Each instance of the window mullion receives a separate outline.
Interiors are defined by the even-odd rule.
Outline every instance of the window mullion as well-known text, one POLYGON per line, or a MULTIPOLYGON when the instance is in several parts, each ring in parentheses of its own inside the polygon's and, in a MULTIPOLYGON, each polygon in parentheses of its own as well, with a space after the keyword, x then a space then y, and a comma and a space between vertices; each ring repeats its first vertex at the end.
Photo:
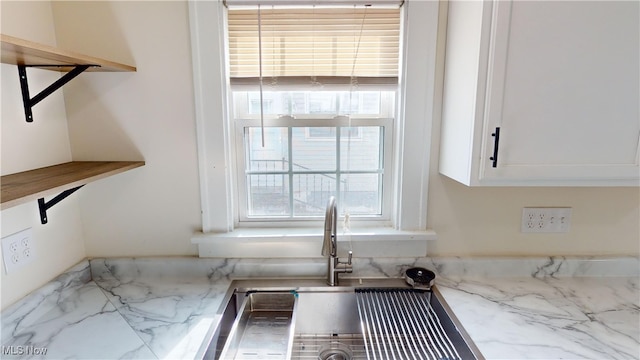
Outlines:
POLYGON ((289 161, 288 161, 289 191, 289 198, 290 212, 289 216, 291 219, 294 218, 294 194, 293 163, 293 140, 292 142, 293 134, 293 127, 288 125, 287 130, 288 154, 289 161))
POLYGON ((391 151, 385 148, 385 140, 387 135, 385 126, 380 127, 379 148, 378 183, 378 190, 380 195, 379 199, 379 203, 380 215, 384 215, 385 211, 385 203, 384 188, 385 184, 384 177, 385 176, 384 171, 386 165, 384 155, 385 151, 391 151))
POLYGON ((342 180, 342 176, 341 169, 342 169, 341 162, 341 131, 342 127, 336 125, 336 196, 337 204, 342 204, 342 209, 346 208, 344 203, 343 205, 341 182, 342 180))

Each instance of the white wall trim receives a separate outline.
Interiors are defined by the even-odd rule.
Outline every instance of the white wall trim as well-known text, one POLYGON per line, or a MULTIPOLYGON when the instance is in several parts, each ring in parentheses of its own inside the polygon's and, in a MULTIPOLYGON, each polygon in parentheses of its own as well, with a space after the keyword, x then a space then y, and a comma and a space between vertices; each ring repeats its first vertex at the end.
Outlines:
POLYGON ((233 188, 231 178, 231 160, 229 150, 230 131, 226 121, 228 110, 227 98, 226 63, 224 52, 220 51, 224 46, 224 28, 225 20, 223 3, 219 1, 189 1, 189 8, 193 69, 194 96, 195 100, 197 137, 203 232, 224 232, 233 230, 233 215, 231 210, 233 202, 233 188))
MULTIPOLYGON (((321 228, 259 228, 257 229, 237 229, 231 232, 223 233, 197 233, 192 238, 192 243, 198 245, 200 257, 237 258, 320 258, 323 234, 321 228)), ((400 231, 389 228, 370 228, 354 229, 348 233, 338 232, 338 255, 346 258, 348 250, 353 250, 353 258, 380 257, 405 257, 426 256, 429 241, 438 239, 434 231, 400 231)))
POLYGON ((414 1, 405 2, 404 7, 405 23, 403 64, 401 80, 403 98, 400 104, 400 111, 404 120, 403 129, 397 132, 401 146, 397 154, 398 174, 398 201, 395 224, 398 230, 427 230, 427 208, 431 139, 431 134, 433 121, 436 75, 436 54, 438 31, 439 9, 440 4, 436 1, 414 1))
MULTIPOLYGON (((190 24, 193 59, 194 83, 202 211, 203 233, 232 242, 228 237, 219 235, 234 231, 235 216, 233 208, 235 197, 230 130, 228 120, 229 105, 226 100, 228 88, 224 55, 225 27, 224 7, 220 1, 189 1, 190 24)), ((401 86, 404 95, 400 100, 398 108, 398 119, 404 119, 395 132, 395 141, 403 145, 396 149, 397 178, 394 182, 396 197, 393 230, 398 231, 415 231, 433 234, 427 230, 427 207, 431 138, 434 107, 436 75, 436 49, 437 43, 439 2, 410 0, 405 2, 403 15, 406 26, 403 36, 404 46, 401 86)), ((192 241, 202 245, 198 234, 192 241)))

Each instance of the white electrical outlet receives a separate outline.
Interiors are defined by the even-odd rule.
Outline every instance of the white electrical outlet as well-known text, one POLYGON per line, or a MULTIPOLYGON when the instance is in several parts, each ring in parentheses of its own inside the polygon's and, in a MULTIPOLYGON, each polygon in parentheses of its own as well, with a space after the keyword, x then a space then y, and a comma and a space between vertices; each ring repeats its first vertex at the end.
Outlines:
POLYGON ((521 232, 526 233, 564 233, 569 232, 570 226, 572 208, 568 207, 556 207, 542 208, 524 207, 522 213, 521 232))
POLYGON ((27 229, 13 234, 1 239, 3 257, 6 273, 8 274, 34 261, 36 253, 35 254, 32 238, 32 228, 27 229))

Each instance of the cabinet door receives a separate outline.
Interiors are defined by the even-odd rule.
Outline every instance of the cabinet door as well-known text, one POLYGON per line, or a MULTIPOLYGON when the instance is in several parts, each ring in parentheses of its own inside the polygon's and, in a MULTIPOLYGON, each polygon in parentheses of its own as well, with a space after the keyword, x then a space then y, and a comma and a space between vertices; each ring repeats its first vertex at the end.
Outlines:
POLYGON ((488 77, 488 91, 481 170, 481 179, 505 179, 547 182, 559 185, 589 185, 592 180, 594 184, 629 185, 636 183, 639 176, 638 160, 640 132, 639 49, 640 3, 636 1, 499 1, 495 3, 488 77), (493 167, 494 138, 490 135, 496 127, 500 128, 497 163, 493 167))

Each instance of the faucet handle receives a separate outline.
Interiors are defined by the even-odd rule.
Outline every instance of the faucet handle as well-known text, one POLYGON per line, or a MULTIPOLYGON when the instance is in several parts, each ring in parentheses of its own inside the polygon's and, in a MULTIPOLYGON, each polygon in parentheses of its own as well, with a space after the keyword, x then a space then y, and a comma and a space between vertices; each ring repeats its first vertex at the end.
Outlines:
POLYGON ((353 251, 351 250, 349 250, 348 254, 348 258, 347 265, 352 265, 352 261, 353 251))

